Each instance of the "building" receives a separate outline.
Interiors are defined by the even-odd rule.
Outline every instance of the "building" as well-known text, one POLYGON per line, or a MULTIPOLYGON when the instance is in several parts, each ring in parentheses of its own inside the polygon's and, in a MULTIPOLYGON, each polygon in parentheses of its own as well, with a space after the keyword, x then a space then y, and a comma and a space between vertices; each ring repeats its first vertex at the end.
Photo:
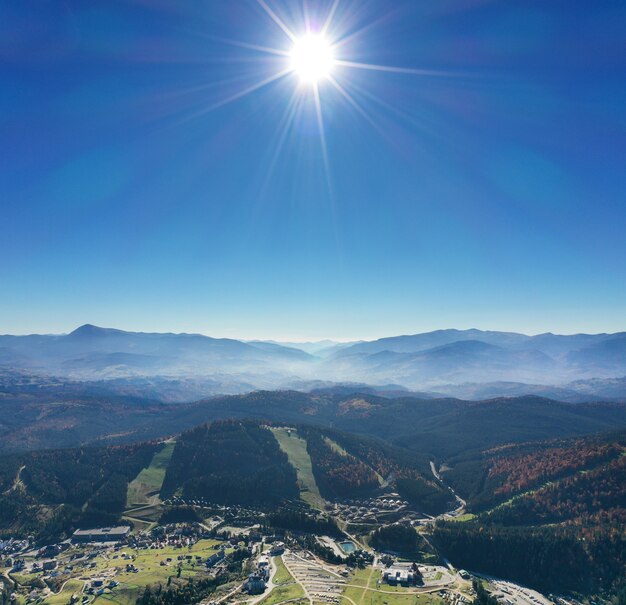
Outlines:
POLYGON ((270 554, 271 556, 275 556, 282 555, 283 554, 285 550, 285 546, 283 542, 274 542, 270 550, 270 554))
POLYGON ((127 538, 130 533, 130 526, 117 526, 115 527, 109 527, 92 529, 78 530, 75 531, 72 537, 72 541, 76 543, 103 542, 118 542, 127 538))
POLYGON ((218 552, 212 555, 207 559, 206 564, 207 568, 211 568, 213 567, 219 562, 224 559, 224 550, 219 550, 218 552))
POLYGON ((394 586, 399 585, 404 586, 415 585, 421 581, 422 577, 417 565, 413 564, 412 566, 406 567, 392 567, 384 571, 383 576, 383 580, 388 584, 394 586))
POLYGON ((266 584, 262 577, 258 574, 251 574, 248 578, 244 584, 244 591, 251 595, 255 595, 262 594, 265 590, 266 584))

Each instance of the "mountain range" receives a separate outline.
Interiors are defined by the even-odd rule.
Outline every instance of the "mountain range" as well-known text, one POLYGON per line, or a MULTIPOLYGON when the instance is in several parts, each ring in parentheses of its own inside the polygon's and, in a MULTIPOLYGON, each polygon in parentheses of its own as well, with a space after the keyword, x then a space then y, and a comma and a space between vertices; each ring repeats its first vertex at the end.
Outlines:
POLYGON ((626 333, 558 335, 549 333, 532 336, 510 332, 451 329, 348 343, 330 341, 295 343, 268 341, 244 341, 193 334, 131 332, 86 324, 68 334, 52 335, 0 336, 0 370, 55 377, 78 381, 124 381, 151 385, 167 383, 172 399, 191 400, 214 394, 245 392, 257 389, 313 388, 354 383, 395 390, 475 398, 504 395, 538 394, 568 401, 583 401, 593 399, 626 400, 626 333), (181 383, 180 394, 176 396, 173 382, 181 383))

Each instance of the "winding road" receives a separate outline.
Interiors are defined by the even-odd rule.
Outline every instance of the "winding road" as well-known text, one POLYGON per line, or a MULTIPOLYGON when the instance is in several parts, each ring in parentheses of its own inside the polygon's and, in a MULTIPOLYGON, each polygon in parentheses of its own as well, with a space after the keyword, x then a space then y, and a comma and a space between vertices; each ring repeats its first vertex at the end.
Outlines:
POLYGON ((453 488, 445 484, 440 474, 437 470, 434 462, 431 459, 430 464, 431 471, 435 479, 444 487, 449 490, 453 494, 458 505, 455 509, 446 512, 441 514, 436 518, 443 518, 447 516, 459 516, 465 512, 466 505, 466 501, 459 496, 453 489, 453 488))

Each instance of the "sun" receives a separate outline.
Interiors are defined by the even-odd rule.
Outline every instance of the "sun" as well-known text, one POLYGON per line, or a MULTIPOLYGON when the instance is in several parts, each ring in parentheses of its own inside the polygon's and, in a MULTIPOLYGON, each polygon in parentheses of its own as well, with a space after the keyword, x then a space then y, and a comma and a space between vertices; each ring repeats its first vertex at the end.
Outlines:
POLYGON ((290 53, 290 64, 291 68, 299 77, 302 83, 312 85, 316 85, 319 81, 329 77, 333 68, 335 61, 331 44, 325 39, 323 35, 311 33, 295 40, 293 47, 290 53))

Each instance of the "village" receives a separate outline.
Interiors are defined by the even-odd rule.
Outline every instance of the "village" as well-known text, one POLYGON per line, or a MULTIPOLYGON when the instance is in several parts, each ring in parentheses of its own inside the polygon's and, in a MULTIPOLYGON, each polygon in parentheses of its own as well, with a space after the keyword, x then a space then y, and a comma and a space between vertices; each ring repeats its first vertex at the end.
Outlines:
MULTIPOLYGON (((475 594, 470 573, 444 565, 419 563, 377 551, 356 542, 317 536, 321 544, 335 543, 335 552, 343 553, 342 562, 330 564, 288 534, 274 535, 255 525, 237 529, 233 526, 221 534, 200 523, 175 523, 153 527, 147 531, 132 531, 130 526, 122 526, 76 530, 69 540, 34 549, 28 541, 9 540, 0 544, 0 560, 4 590, 10 591, 10 602, 16 605, 90 605, 133 605, 147 586, 168 586, 174 579, 215 580, 216 589, 204 601, 205 605, 218 604, 276 605, 282 603, 363 605, 368 602, 373 605, 461 605, 472 602, 475 594), (242 562, 237 573, 233 573, 237 561, 242 562)), ((549 605, 548 599, 511 600, 503 597, 499 599, 502 605, 549 605)), ((494 594, 501 596, 505 588, 494 583, 494 594)), ((509 586, 506 597, 513 593, 509 586)))

